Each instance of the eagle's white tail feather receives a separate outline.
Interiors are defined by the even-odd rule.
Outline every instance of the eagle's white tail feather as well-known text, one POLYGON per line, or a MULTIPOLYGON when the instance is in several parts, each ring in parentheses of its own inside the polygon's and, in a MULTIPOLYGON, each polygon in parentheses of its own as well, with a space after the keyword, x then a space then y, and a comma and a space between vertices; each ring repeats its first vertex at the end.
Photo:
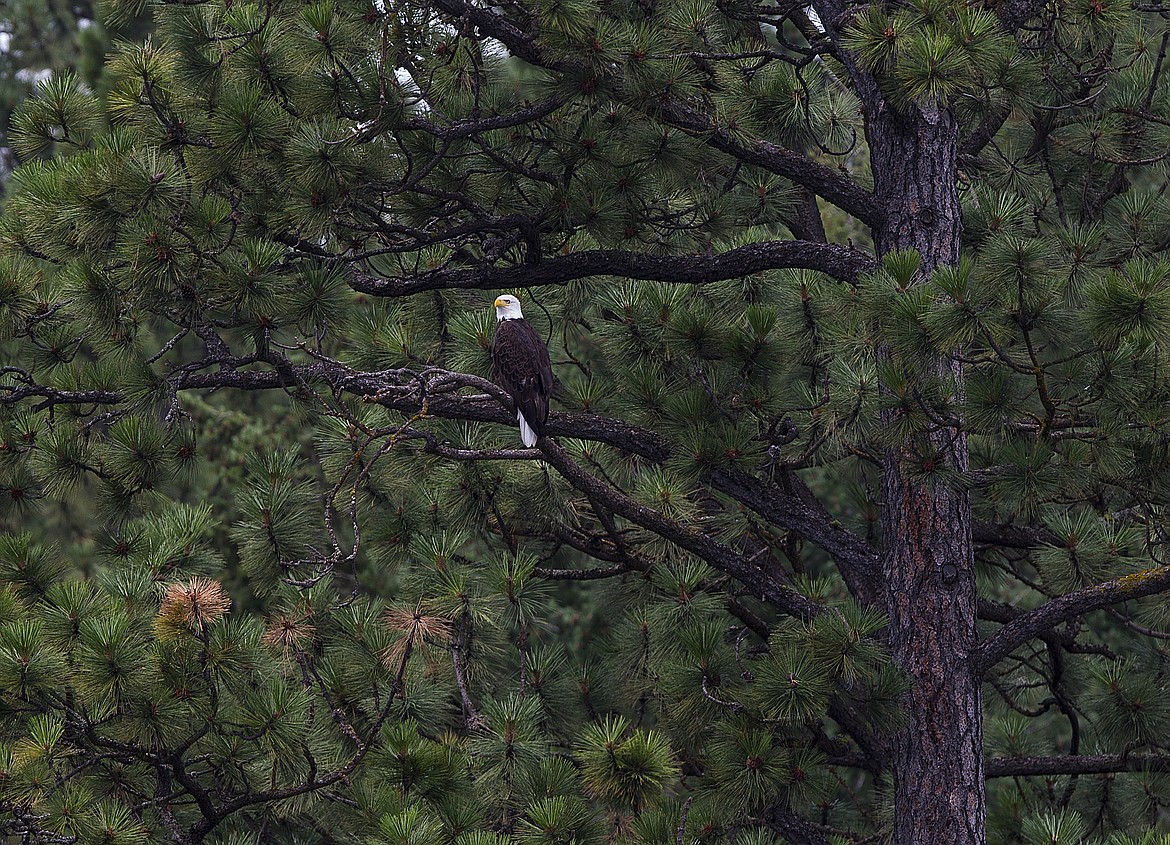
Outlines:
POLYGON ((538 437, 520 411, 517 411, 517 417, 520 428, 522 441, 526 447, 530 448, 534 447, 537 441, 538 437))

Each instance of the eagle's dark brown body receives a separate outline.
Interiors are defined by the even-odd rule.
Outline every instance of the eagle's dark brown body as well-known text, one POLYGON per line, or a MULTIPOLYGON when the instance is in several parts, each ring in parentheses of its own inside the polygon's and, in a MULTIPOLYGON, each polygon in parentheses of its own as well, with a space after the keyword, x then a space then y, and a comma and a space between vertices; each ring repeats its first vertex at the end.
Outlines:
POLYGON ((524 318, 503 319, 497 322, 492 349, 494 380, 510 394, 516 407, 525 445, 534 446, 536 438, 544 434, 549 410, 549 397, 553 387, 554 379, 548 350, 536 330, 524 318), (526 425, 532 434, 524 431, 526 425))

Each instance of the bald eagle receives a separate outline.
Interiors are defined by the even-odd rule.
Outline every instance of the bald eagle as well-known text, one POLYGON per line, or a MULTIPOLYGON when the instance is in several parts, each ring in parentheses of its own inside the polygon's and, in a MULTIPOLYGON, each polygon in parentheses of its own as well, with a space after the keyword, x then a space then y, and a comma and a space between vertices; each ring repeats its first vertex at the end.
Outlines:
POLYGON ((544 432, 549 410, 549 397, 554 381, 548 349, 533 326, 524 319, 519 300, 512 295, 501 295, 495 301, 497 325, 492 346, 493 373, 495 382, 506 390, 513 399, 524 445, 531 449, 544 432))

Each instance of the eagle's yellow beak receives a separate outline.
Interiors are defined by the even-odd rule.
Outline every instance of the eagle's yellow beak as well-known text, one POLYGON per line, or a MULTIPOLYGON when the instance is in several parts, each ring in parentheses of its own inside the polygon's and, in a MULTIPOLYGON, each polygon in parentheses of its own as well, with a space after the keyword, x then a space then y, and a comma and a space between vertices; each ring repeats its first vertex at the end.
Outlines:
POLYGON ((494 307, 499 308, 507 306, 507 303, 503 297, 495 299, 494 307))

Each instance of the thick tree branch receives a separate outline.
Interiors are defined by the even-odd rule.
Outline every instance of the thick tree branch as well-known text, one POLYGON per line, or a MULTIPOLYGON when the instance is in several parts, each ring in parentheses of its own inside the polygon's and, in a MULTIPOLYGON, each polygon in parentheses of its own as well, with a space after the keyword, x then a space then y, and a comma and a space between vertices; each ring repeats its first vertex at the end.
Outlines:
POLYGON ((738 278, 766 270, 791 268, 816 270, 848 283, 854 283, 858 275, 874 268, 873 258, 863 253, 841 245, 804 241, 772 241, 749 245, 714 255, 666 256, 616 250, 591 250, 524 264, 463 269, 442 269, 414 274, 408 277, 380 278, 369 274, 351 273, 351 287, 362 293, 389 297, 404 296, 437 289, 470 289, 491 290, 525 288, 541 285, 562 285, 575 280, 597 276, 613 276, 631 279, 698 285, 738 278))
MULTIPOLYGON (((971 133, 960 142, 958 152, 961 164, 965 161, 969 164, 975 163, 975 159, 991 141, 1002 127, 1011 113, 1010 109, 1002 106, 990 108, 980 125, 975 128, 971 133)), ((1000 9, 1004 9, 1004 4, 1000 4, 1000 9)))
POLYGON ((1043 757, 989 758, 986 763, 986 777, 1050 776, 1087 774, 1103 774, 1121 772, 1147 772, 1170 773, 1170 755, 1138 754, 1102 754, 1043 757))
POLYGON ((728 600, 726 607, 729 613, 738 619, 762 641, 767 642, 771 632, 769 626, 749 607, 739 598, 734 597, 728 600))
POLYGON ((0 406, 11 405, 30 398, 40 397, 44 400, 36 406, 38 410, 56 405, 107 405, 118 404, 123 401, 122 395, 114 391, 102 390, 84 390, 76 391, 60 390, 40 385, 16 386, 0 385, 0 406))
POLYGON ((1027 612, 1012 605, 980 598, 977 603, 977 613, 980 620, 997 622, 1001 624, 1007 624, 1019 618, 1022 613, 1027 612))
POLYGON ((435 0, 434 6, 446 14, 472 23, 483 33, 501 42, 507 47, 510 54, 536 66, 551 69, 563 69, 568 61, 551 59, 540 50, 535 32, 526 31, 491 8, 482 8, 463 0, 435 0))
POLYGON ((880 736, 875 735, 858 713, 854 704, 838 694, 830 698, 828 714, 842 729, 850 735, 857 744, 865 758, 866 764, 860 767, 878 771, 886 762, 886 752, 880 736))
POLYGON ((664 104, 657 112, 657 116, 680 129, 704 138, 709 145, 742 162, 756 166, 789 179, 855 217, 870 227, 879 227, 885 217, 884 205, 873 193, 861 187, 842 172, 815 161, 806 155, 764 140, 744 141, 728 129, 718 127, 709 115, 687 104, 672 100, 664 104))
POLYGON ((1045 528, 1013 525, 999 525, 981 520, 972 520, 972 538, 974 543, 1019 549, 1026 549, 1046 545, 1060 544, 1062 542, 1051 531, 1045 528))
POLYGON ((798 530, 805 538, 824 549, 837 563, 853 595, 864 603, 873 603, 878 599, 872 581, 878 566, 878 555, 864 540, 837 523, 820 502, 797 476, 789 472, 782 481, 783 487, 767 483, 736 469, 716 469, 707 474, 707 480, 717 489, 749 508, 774 525, 798 530))
MULTIPOLYGON (((199 389, 293 390, 302 385, 318 385, 411 415, 426 411, 426 416, 516 426, 515 415, 505 403, 508 398, 500 388, 482 378, 435 368, 418 372, 407 369, 377 372, 360 372, 337 362, 288 365, 285 373, 275 371, 226 369, 182 375, 171 382, 176 391, 199 389), (484 392, 470 395, 456 392, 468 386, 484 392)), ((596 441, 662 463, 670 457, 670 451, 664 439, 657 434, 620 421, 593 414, 551 412, 547 427, 548 434, 596 441)))
POLYGON ((546 459, 571 485, 619 515, 694 554, 715 568, 735 578, 755 594, 781 611, 798 618, 809 620, 823 612, 824 608, 786 585, 774 573, 758 566, 739 552, 704 533, 665 517, 658 512, 627 497, 581 468, 558 443, 546 436, 537 443, 546 459))
POLYGON ((1001 659, 1029 640, 1062 623, 1120 601, 1139 598, 1170 590, 1170 567, 1155 567, 1146 570, 1117 578, 1063 595, 1021 615, 983 641, 973 653, 971 658, 973 671, 980 677, 1001 659))
POLYGON ((787 220, 789 229, 797 239, 817 243, 824 243, 828 241, 816 197, 807 187, 802 185, 798 187, 799 205, 795 213, 787 220))

